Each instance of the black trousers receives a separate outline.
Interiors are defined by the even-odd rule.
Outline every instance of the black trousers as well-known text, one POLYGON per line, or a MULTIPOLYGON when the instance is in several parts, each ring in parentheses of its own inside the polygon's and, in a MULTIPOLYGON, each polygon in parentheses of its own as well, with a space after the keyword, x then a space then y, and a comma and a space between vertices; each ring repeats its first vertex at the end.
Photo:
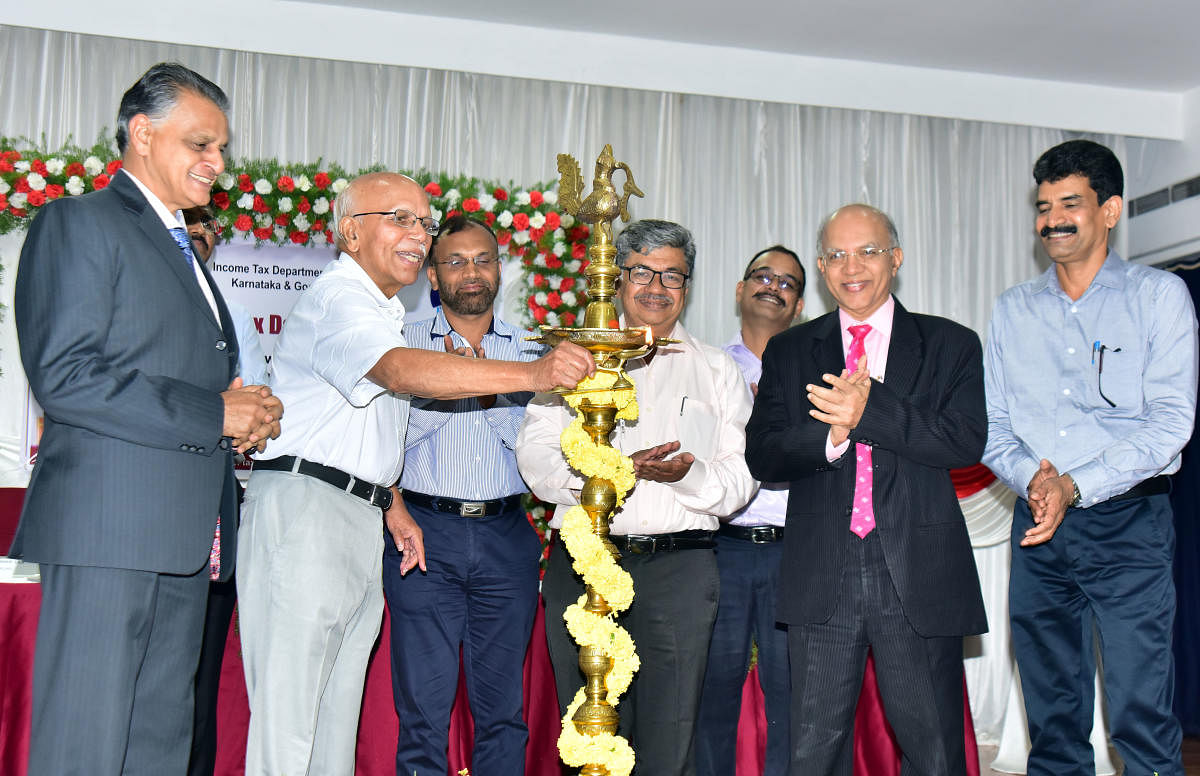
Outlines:
POLYGON ((957 776, 966 774, 962 700, 962 638, 925 638, 915 632, 905 617, 882 553, 878 530, 861 539, 847 529, 845 538, 852 548, 839 583, 841 590, 833 616, 825 623, 790 625, 788 635, 792 680, 792 776, 851 776, 853 769, 853 729, 868 649, 872 651, 884 711, 902 751, 903 776, 957 776))
MULTIPOLYGON (((710 638, 718 604, 719 580, 714 550, 690 549, 644 555, 625 555, 620 563, 634 578, 635 602, 617 621, 630 632, 642 664, 630 688, 619 703, 620 734, 628 738, 636 753, 635 776, 690 776, 695 773, 694 738, 710 638)), ((546 606, 547 640, 562 714, 585 681, 578 667, 578 648, 567 631, 561 614, 583 594, 584 586, 571 567, 571 558, 559 540, 552 550, 542 588, 546 606)))
POLYGON ((237 600, 235 579, 231 578, 224 582, 210 582, 203 641, 195 682, 195 706, 191 752, 188 767, 188 776, 212 776, 215 769, 217 738, 217 707, 222 663, 228 631, 237 600))

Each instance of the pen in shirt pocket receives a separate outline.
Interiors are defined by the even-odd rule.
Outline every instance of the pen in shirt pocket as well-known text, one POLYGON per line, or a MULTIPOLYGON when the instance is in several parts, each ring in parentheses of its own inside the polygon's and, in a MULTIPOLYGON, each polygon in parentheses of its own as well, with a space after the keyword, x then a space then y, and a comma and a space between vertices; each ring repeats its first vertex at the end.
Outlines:
POLYGON ((681 400, 679 415, 682 416, 684 412, 684 408, 688 397, 684 395, 681 400))

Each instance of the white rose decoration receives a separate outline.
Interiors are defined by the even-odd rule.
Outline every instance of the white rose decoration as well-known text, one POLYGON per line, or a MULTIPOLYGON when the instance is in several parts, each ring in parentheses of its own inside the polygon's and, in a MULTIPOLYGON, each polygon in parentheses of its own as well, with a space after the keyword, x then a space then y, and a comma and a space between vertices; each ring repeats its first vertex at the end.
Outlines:
POLYGON ((293 226, 298 230, 303 231, 307 231, 311 225, 304 213, 300 213, 292 219, 293 226))
POLYGON ((65 162, 59 158, 53 158, 46 161, 45 165, 49 174, 56 176, 62 174, 65 167, 65 162))
POLYGON ((46 181, 43 176, 35 172, 30 172, 26 178, 28 184, 31 189, 37 191, 41 191, 45 189, 46 181))
POLYGON ((216 182, 219 187, 224 190, 230 190, 235 184, 236 180, 234 176, 228 172, 223 172, 217 177, 216 182))
POLYGON ((265 179, 259 178, 254 184, 254 191, 261 195, 268 195, 272 190, 271 183, 265 179))
POLYGON ((339 177, 331 184, 330 188, 335 195, 340 194, 348 186, 348 182, 345 178, 339 177))
POLYGON ((508 228, 511 226, 513 219, 513 215, 511 211, 506 209, 499 214, 497 218, 497 223, 503 228, 508 228))
POLYGON ((447 204, 453 206, 457 201, 461 199, 461 193, 456 188, 452 188, 445 192, 444 197, 447 204))
POLYGON ((541 229, 545 224, 545 218, 544 214, 537 212, 530 216, 530 228, 535 229, 541 229))
POLYGON ((561 258, 564 254, 566 250, 566 245, 562 242, 555 242, 552 250, 555 256, 561 258))
POLYGON ((275 239, 282 242, 287 240, 288 236, 286 230, 282 227, 276 226, 273 233, 275 239))
POLYGON ((259 228, 264 228, 269 227, 273 224, 273 220, 268 214, 257 214, 254 216, 256 227, 259 228))
POLYGON ((104 168, 104 166, 100 159, 93 155, 86 158, 83 162, 84 170, 91 176, 97 176, 104 168))
POLYGON ((497 201, 494 197, 488 194, 483 194, 478 197, 482 211, 490 212, 495 208, 497 201))
POLYGON ((254 201, 253 195, 249 192, 244 192, 239 198, 236 203, 236 206, 240 209, 247 210, 253 207, 254 201))
POLYGON ((330 204, 327 198, 322 196, 313 202, 312 212, 318 215, 322 215, 330 211, 330 204))
POLYGON ((569 273, 578 273, 581 268, 581 261, 576 259, 571 260, 566 262, 564 266, 569 273))
POLYGON ((302 175, 294 181, 296 188, 302 192, 308 192, 313 186, 312 182, 306 175, 302 175))
POLYGON ((512 238, 512 242, 518 245, 524 245, 530 241, 528 231, 521 231, 513 234, 512 238))
POLYGON ((553 233, 554 239, 560 241, 565 239, 566 235, 565 230, 560 227, 556 229, 553 233))
POLYGON ((0 178, 0 194, 7 194, 11 189, 10 185, 2 178, 0 178))
POLYGON ((437 221, 441 222, 443 215, 443 211, 436 207, 431 206, 430 210, 432 218, 437 221))
POLYGON ((14 208, 21 209, 25 207, 27 203, 27 194, 20 192, 15 192, 9 199, 10 206, 14 208))
POLYGON ((538 291, 535 295, 535 301, 538 305, 545 306, 547 302, 547 293, 543 291, 538 291))
POLYGON ((559 316, 556 312, 552 311, 548 311, 546 321, 547 325, 551 327, 555 327, 559 325, 560 321, 559 316))
POLYGON ((557 204, 558 200, 558 196, 557 192, 553 191, 545 191, 543 193, 544 203, 551 205, 557 204))
POLYGON ((561 224, 563 228, 569 228, 573 226, 576 222, 575 218, 568 213, 561 214, 561 224))
POLYGON ((73 196, 77 196, 83 193, 85 189, 85 185, 81 177, 77 176, 71 176, 66 183, 65 188, 68 193, 73 196))
POLYGON ((530 194, 526 191, 520 191, 515 194, 514 199, 515 203, 520 206, 529 206, 531 202, 530 194))
POLYGON ((291 197, 281 197, 277 203, 277 207, 280 212, 285 213, 290 212, 293 207, 293 203, 291 197))
POLYGON ((30 168, 30 162, 26 160, 19 160, 14 162, 14 170, 19 173, 25 173, 29 172, 30 168))
POLYGON ((569 290, 561 294, 564 304, 567 306, 572 307, 576 306, 578 301, 577 296, 573 290, 569 290))

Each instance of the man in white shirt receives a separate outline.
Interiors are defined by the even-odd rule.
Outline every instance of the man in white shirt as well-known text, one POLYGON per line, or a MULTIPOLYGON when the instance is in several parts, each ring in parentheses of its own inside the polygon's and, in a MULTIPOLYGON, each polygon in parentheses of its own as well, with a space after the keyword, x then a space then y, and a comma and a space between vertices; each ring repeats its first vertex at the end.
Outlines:
MULTIPOLYGON (((622 554, 621 565, 633 576, 636 598, 622 620, 644 658, 621 710, 621 731, 636 749, 639 773, 676 774, 694 770, 693 739, 709 640, 719 595, 714 536, 720 519, 746 504, 758 486, 747 470, 743 454, 751 396, 735 363, 725 352, 694 339, 679 323, 696 255, 690 231, 669 221, 642 220, 629 225, 616 240, 616 260, 622 271, 617 293, 623 310, 622 326, 649 326, 654 336, 681 340, 628 363, 627 370, 636 387, 640 418, 633 424, 621 423, 612 435, 612 445, 633 458, 637 483, 613 517, 610 538, 622 554)), ((541 395, 530 402, 516 448, 519 470, 536 496, 563 506, 576 504, 584 480, 565 463, 558 439, 572 415, 558 397, 541 395)), ((542 587, 547 609, 547 637, 562 711, 584 681, 577 665, 577 649, 566 630, 561 614, 584 590, 561 543, 553 549, 542 587)), ((550 525, 562 525, 558 513, 550 525)))
POLYGON ((274 458, 257 461, 244 501, 238 580, 242 642, 251 713, 246 764, 247 774, 353 774, 357 723, 367 662, 381 625, 383 601, 381 569, 385 528, 403 556, 401 573, 425 564, 422 534, 397 495, 410 395, 447 398, 574 385, 595 368, 591 355, 581 348, 561 346, 537 361, 524 363, 479 359, 407 347, 402 332, 404 309, 395 294, 416 280, 438 227, 422 187, 407 176, 377 172, 356 178, 335 202, 334 221, 341 254, 296 302, 272 354, 273 383, 294 405, 274 458))

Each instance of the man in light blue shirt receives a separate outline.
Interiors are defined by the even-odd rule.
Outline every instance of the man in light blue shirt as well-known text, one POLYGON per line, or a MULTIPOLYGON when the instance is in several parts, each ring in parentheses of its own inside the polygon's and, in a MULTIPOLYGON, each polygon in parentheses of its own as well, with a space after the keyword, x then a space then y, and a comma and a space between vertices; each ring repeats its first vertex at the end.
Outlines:
MULTIPOLYGON (((413 400, 405 444, 405 465, 400 482, 403 501, 424 533, 427 572, 401 575, 401 556, 390 542, 385 546, 383 579, 391 617, 391 652, 394 698, 400 725, 396 764, 398 776, 446 774, 449 721, 458 681, 461 647, 475 731, 472 771, 484 774, 523 774, 527 728, 523 719, 523 663, 537 604, 541 545, 520 501, 527 489, 517 469, 513 448, 531 393, 513 393, 452 400, 413 400)), ((500 280, 497 239, 487 226, 458 214, 444 222, 431 249, 428 276, 441 301, 433 319, 405 325, 404 336, 410 347, 449 352, 480 358, 530 362, 542 354, 543 346, 525 340, 526 332, 495 317, 493 307, 500 280)))
MULTIPOLYGON (((742 689, 749 666, 752 640, 757 646, 758 677, 764 694, 767 728, 765 776, 783 776, 790 762, 789 739, 790 676, 786 629, 776 622, 777 589, 788 497, 788 483, 763 483, 751 503, 721 522, 717 538, 717 563, 720 582, 720 598, 709 649, 696 733, 696 766, 698 776, 727 776, 735 771, 737 730, 741 707, 742 689)), ((762 355, 769 338, 787 329, 802 312, 805 272, 797 254, 780 244, 754 254, 735 290, 741 323, 740 332, 723 348, 736 362, 750 391, 755 391, 762 372, 762 355)))
POLYGON ((1021 675, 1031 739, 1029 776, 1094 775, 1093 751, 1088 741, 1093 717, 1094 628, 1099 634, 1111 735, 1128 773, 1182 776, 1181 729, 1172 713, 1173 667, 1171 644, 1176 601, 1172 577, 1174 530, 1166 476, 1180 468, 1180 452, 1192 434, 1197 386, 1197 323, 1186 284, 1170 273, 1126 262, 1108 248, 1108 236, 1122 213, 1123 173, 1112 151, 1091 141, 1073 140, 1050 149, 1033 166, 1038 188, 1036 230, 1053 264, 1044 274, 1006 291, 996 302, 985 360, 989 433, 984 462, 1020 496, 1014 509, 1010 603, 1014 648, 1021 675))

